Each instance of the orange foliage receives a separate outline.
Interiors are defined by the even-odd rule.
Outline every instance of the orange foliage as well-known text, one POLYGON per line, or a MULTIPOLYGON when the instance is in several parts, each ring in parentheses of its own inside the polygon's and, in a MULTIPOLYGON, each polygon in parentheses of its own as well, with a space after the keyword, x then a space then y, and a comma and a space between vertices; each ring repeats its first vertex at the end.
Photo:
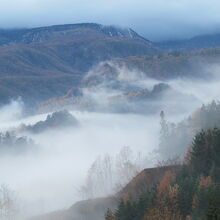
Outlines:
POLYGON ((122 199, 124 203, 128 202, 129 200, 129 196, 128 192, 126 192, 122 194, 122 199))
POLYGON ((195 209, 197 205, 198 197, 197 195, 194 195, 192 202, 192 209, 195 209))
POLYGON ((168 172, 165 172, 164 176, 160 183, 157 187, 157 191, 159 196, 160 196, 165 193, 169 191, 168 190, 172 181, 176 178, 174 176, 170 171, 166 171, 168 172))
POLYGON ((145 215, 143 219, 144 220, 181 220, 183 219, 181 215, 177 212, 175 213, 171 211, 171 209, 165 206, 164 208, 163 206, 163 210, 159 209, 158 207, 154 207, 148 210, 148 211, 145 215))
POLYGON ((174 179, 175 179, 174 175, 170 172, 169 171, 165 173, 163 178, 160 183, 157 187, 157 199, 155 202, 154 206, 147 211, 143 219, 144 220, 182 220, 182 216, 180 214, 177 199, 179 191, 179 185, 176 184, 172 186, 171 184, 174 179))
POLYGON ((191 220, 191 216, 187 215, 189 216, 186 216, 186 220, 191 220))
POLYGON ((199 186, 205 188, 209 187, 211 185, 212 181, 212 180, 210 176, 204 177, 202 176, 200 179, 199 186))
POLYGON ((173 185, 175 186, 170 186, 168 192, 168 198, 172 201, 173 201, 177 198, 179 191, 179 185, 177 184, 173 185))

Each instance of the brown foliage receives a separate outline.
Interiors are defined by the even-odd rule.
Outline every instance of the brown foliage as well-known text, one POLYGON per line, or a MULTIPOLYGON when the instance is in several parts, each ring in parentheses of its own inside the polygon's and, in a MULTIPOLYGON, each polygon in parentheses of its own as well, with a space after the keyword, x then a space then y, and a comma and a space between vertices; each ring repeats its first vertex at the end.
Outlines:
POLYGON ((191 216, 187 215, 189 216, 186 216, 186 220, 191 220, 191 216))
POLYGON ((182 220, 182 216, 177 212, 176 213, 171 210, 167 207, 165 206, 163 209, 163 210, 158 209, 158 207, 154 207, 150 209, 149 210, 144 217, 143 220, 182 220))
POLYGON ((212 182, 212 180, 210 176, 204 177, 203 175, 200 179, 199 186, 200 187, 206 188, 210 186, 212 182))
POLYGON ((169 171, 166 171, 163 178, 160 183, 157 187, 158 196, 160 196, 168 191, 169 187, 171 183, 175 178, 173 174, 169 171))
POLYGON ((182 220, 182 216, 180 214, 178 206, 177 198, 179 191, 179 186, 176 184, 172 186, 171 184, 172 182, 175 178, 173 174, 171 172, 167 171, 164 176, 160 183, 157 187, 157 198, 152 208, 150 208, 147 212, 144 217, 144 220, 182 220))

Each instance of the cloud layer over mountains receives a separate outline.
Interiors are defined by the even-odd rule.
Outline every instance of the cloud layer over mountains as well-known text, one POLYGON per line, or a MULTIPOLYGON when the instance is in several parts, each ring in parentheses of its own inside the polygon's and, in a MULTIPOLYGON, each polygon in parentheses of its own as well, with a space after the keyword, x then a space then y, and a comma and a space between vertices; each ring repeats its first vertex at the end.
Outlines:
POLYGON ((151 40, 161 40, 171 38, 183 38, 205 33, 210 32, 217 32, 219 29, 219 22, 220 18, 219 11, 220 3, 216 0, 196 0, 192 1, 188 0, 170 0, 166 1, 162 0, 139 0, 135 1, 131 0, 114 0, 110 1, 96 0, 92 1, 86 0, 65 0, 61 1, 55 0, 14 0, 12 1, 0 0, 1 7, 0 10, 0 27, 4 28, 42 26, 47 25, 69 23, 92 22, 107 24, 117 24, 123 26, 129 26, 151 40))

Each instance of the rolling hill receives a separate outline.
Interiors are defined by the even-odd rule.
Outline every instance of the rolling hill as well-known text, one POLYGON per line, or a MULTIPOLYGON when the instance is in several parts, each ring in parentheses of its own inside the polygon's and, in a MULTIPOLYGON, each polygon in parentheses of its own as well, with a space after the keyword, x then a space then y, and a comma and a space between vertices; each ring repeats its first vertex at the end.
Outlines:
POLYGON ((142 171, 135 177, 119 192, 115 195, 104 198, 99 198, 81 201, 76 203, 68 209, 50 213, 46 215, 34 217, 28 220, 76 220, 80 219, 85 220, 103 220, 106 212, 108 208, 115 209, 121 197, 128 195, 134 199, 140 196, 140 194, 145 192, 148 188, 150 188, 154 185, 159 183, 167 171, 171 171, 172 173, 176 173, 181 168, 178 166, 165 166, 163 167, 153 168, 149 168, 142 171))
POLYGON ((171 51, 186 51, 204 48, 215 47, 219 47, 220 45, 220 33, 215 33, 211 34, 208 34, 200 35, 193 37, 189 39, 179 40, 172 40, 160 42, 157 43, 158 47, 160 47, 162 50, 170 52, 171 51))
POLYGON ((153 54, 158 53, 158 48, 154 46, 151 42, 138 35, 137 33, 130 29, 126 29, 110 26, 104 26, 97 24, 89 24, 63 25, 30 29, 0 30, 0 103, 7 102, 9 99, 21 96, 25 102, 32 104, 46 99, 64 94, 69 88, 75 85, 79 85, 85 73, 93 66, 102 61, 118 57, 128 57, 126 56, 153 54))

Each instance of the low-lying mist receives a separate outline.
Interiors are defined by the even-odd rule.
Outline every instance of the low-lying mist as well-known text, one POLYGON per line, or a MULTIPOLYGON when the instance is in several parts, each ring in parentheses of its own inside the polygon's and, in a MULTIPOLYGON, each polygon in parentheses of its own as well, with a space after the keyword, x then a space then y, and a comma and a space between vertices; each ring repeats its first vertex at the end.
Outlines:
MULTIPOLYGON (((78 122, 77 127, 64 127, 44 130, 43 132, 37 133, 26 131, 22 131, 18 129, 21 124, 32 125, 40 121, 46 120, 48 114, 30 115, 25 117, 25 113, 24 105, 19 101, 14 101, 10 104, 0 109, 0 131, 3 132, 13 130, 16 136, 27 137, 31 139, 36 147, 26 151, 21 154, 4 154, 0 155, 0 184, 4 184, 15 192, 16 196, 19 201, 19 208, 21 217, 45 213, 50 211, 68 208, 75 202, 82 198, 79 192, 81 187, 85 182, 91 165, 98 157, 108 154, 112 157, 118 155, 123 147, 128 146, 133 151, 135 155, 140 151, 145 160, 144 167, 153 167, 157 161, 157 150, 159 141, 160 129, 160 111, 164 110, 169 121, 174 122, 179 122, 185 118, 203 104, 219 98, 219 90, 220 80, 217 76, 213 76, 210 80, 180 79, 172 80, 164 82, 157 80, 148 79, 141 74, 137 75, 133 71, 130 78, 125 79, 124 74, 127 70, 123 69, 123 74, 119 75, 118 81, 131 87, 135 87, 152 90, 155 84, 166 83, 174 90, 165 91, 157 101, 160 105, 155 105, 155 109, 148 114, 147 112, 119 113, 88 111, 73 110, 70 112, 78 122)), ((90 94, 93 98, 102 97, 113 94, 123 94, 117 89, 109 90, 109 86, 102 82, 96 91, 84 91, 84 96, 90 94)), ((140 100, 132 104, 132 108, 138 108, 144 103, 140 100)), ((152 99, 148 101, 148 106, 155 101, 152 99)))
MULTIPOLYGON (((64 128, 46 131, 39 134, 28 133, 24 134, 33 140, 37 148, 17 155, 11 154, 0 156, 0 182, 8 186, 16 192, 19 198, 24 204, 26 212, 34 214, 42 213, 58 209, 66 208, 81 198, 78 192, 86 177, 87 171, 94 160, 100 155, 108 153, 111 155, 117 154, 123 146, 128 146, 134 151, 141 151, 146 154, 152 151, 157 144, 157 140, 153 137, 157 136, 157 131, 159 127, 159 122, 152 116, 147 117, 142 115, 128 115, 81 112, 71 112, 79 122, 78 128, 64 128), (151 126, 155 123, 155 126, 151 126)), ((40 120, 44 120, 47 115, 40 115, 21 119, 8 121, 9 126, 8 129, 22 122, 26 124, 32 124, 40 120)), ((2 130, 6 129, 5 122, 2 130)), ((152 162, 148 164, 152 167, 152 162)))

